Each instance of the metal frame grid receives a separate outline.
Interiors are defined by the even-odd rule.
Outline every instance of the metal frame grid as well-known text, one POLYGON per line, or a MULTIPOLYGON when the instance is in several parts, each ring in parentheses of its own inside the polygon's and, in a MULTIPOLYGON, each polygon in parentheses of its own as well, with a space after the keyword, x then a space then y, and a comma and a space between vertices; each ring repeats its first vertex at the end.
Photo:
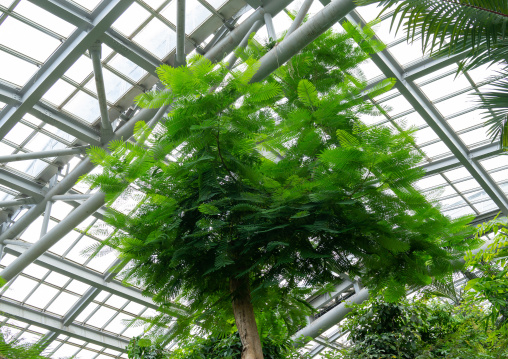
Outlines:
MULTIPOLYGON (((380 10, 371 6, 357 9, 351 0, 186 0, 36 0, 2 0, 0 4, 0 60, 5 68, 0 70, 0 274, 11 281, 0 293, 0 322, 17 338, 48 339, 47 353, 54 358, 75 355, 82 358, 125 358, 124 350, 129 338, 142 332, 144 328, 124 327, 125 320, 154 312, 158 307, 137 288, 123 286, 108 269, 119 264, 114 253, 90 260, 81 255, 84 249, 105 238, 113 231, 102 220, 104 196, 75 181, 81 176, 95 169, 83 152, 89 146, 106 146, 109 140, 130 137, 136 121, 155 122, 164 112, 153 110, 140 110, 131 104, 136 95, 157 85, 155 70, 160 63, 179 65, 193 50, 216 62, 232 51, 251 29, 262 27, 256 36, 275 38, 290 28, 282 43, 264 57, 258 77, 262 78, 312 40, 312 36, 332 26, 340 29, 341 18, 362 25, 376 17, 380 10), (286 7, 299 13, 293 24, 285 13, 286 7), (307 12, 314 14, 304 26, 297 26, 307 12)), ((431 59, 422 54, 417 44, 407 45, 402 34, 390 33, 387 13, 375 30, 388 47, 361 66, 371 86, 389 76, 397 79, 397 87, 375 102, 392 110, 379 117, 361 119, 370 125, 391 127, 400 130, 408 126, 417 127, 415 149, 423 154, 426 176, 418 186, 437 200, 448 215, 475 214, 480 222, 499 213, 508 214, 508 166, 503 161, 498 147, 487 138, 475 104, 469 102, 468 92, 489 87, 494 69, 479 69, 454 78, 460 56, 446 59, 431 59)), ((360 302, 368 298, 368 290, 352 279, 345 277, 335 292, 307 299, 320 311, 295 337, 302 335, 314 337, 305 350, 317 357, 324 350, 344 345, 344 334, 337 325, 347 312, 344 300, 360 302)), ((134 188, 130 197, 122 198, 117 207, 128 212, 136 208, 137 196, 134 188)))

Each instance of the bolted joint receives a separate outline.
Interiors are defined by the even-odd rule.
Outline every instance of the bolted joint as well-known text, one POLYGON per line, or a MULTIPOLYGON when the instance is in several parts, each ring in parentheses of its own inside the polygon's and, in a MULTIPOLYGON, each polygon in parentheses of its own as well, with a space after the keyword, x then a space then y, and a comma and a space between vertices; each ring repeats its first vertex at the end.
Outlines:
POLYGON ((97 40, 89 47, 90 56, 93 53, 98 55, 100 59, 102 51, 102 49, 101 42, 97 40))

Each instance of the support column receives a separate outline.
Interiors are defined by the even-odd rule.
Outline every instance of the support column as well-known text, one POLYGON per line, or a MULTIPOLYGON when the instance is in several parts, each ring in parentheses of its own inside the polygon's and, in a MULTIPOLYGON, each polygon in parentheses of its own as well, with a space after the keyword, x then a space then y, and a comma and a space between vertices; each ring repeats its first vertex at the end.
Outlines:
POLYGON ((273 23, 272 16, 270 13, 266 12, 264 14, 265 25, 266 25, 269 41, 274 41, 277 39, 276 34, 273 23))
POLYGON ((302 5, 295 18, 291 25, 286 34, 286 37, 290 35, 292 33, 300 26, 308 12, 313 2, 313 0, 305 0, 305 1, 302 5))
POLYGON ((95 80, 100 111, 101 119, 101 142, 104 143, 108 141, 112 137, 113 133, 112 125, 109 120, 107 101, 106 97, 104 79, 102 70, 101 55, 101 44, 98 40, 89 49, 92 61, 95 80))
MULTIPOLYGON (((238 47, 244 48, 248 45, 248 41, 252 33, 255 32, 261 27, 262 23, 259 19, 258 21, 255 22, 239 44, 238 47)), ((234 52, 233 52, 229 58, 226 62, 228 63, 228 69, 232 69, 237 60, 237 57, 234 52)))
POLYGON ((177 13, 176 26, 177 40, 175 60, 175 67, 184 66, 186 65, 185 46, 185 24, 186 0, 177 0, 177 13))
MULTIPOLYGON (((48 201, 46 204, 45 212, 44 213, 43 222, 41 228, 40 238, 42 238, 47 232, 47 231, 49 224, 50 217, 52 206, 53 201, 48 201)), ((49 188, 53 188, 56 183, 58 178, 58 173, 51 178, 49 185, 49 188)))

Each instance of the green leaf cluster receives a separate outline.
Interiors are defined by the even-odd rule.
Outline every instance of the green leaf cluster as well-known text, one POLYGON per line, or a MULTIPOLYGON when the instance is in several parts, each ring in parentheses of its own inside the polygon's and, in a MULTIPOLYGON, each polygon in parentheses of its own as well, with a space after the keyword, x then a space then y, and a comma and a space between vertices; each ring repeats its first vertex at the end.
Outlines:
POLYGON ((499 330, 492 326, 485 328, 481 324, 487 314, 486 310, 481 304, 467 301, 457 306, 442 302, 428 301, 422 299, 406 300, 396 303, 387 303, 378 297, 360 305, 355 305, 344 328, 351 331, 349 335, 350 345, 347 349, 328 353, 330 358, 341 359, 389 359, 425 359, 450 358, 462 359, 477 358, 491 359, 504 358, 508 353, 508 342, 505 330, 499 330))
POLYGON ((8 327, 2 327, 0 333, 0 358, 4 359, 47 359, 47 357, 40 354, 44 351, 45 345, 41 342, 32 343, 14 338, 10 335, 8 327))
MULTIPOLYGON (((223 326, 226 331, 234 325, 228 319, 217 325, 214 314, 232 317, 229 281, 233 278, 247 278, 255 311, 273 310, 283 318, 285 312, 295 316, 284 320, 293 329, 305 304, 303 296, 314 288, 337 281, 337 272, 357 276, 373 290, 389 286, 389 299, 395 300, 405 293, 406 286, 427 285, 433 276, 442 276, 450 270, 450 261, 458 258, 472 244, 465 239, 470 232, 466 225, 471 218, 451 220, 415 189, 413 183, 423 175, 416 166, 422 158, 414 150, 411 132, 396 133, 387 128, 367 128, 358 117, 376 110, 365 98, 365 82, 357 65, 369 57, 367 51, 354 45, 350 35, 328 31, 263 81, 251 83, 265 49, 251 42, 249 49, 241 51, 242 65, 231 71, 223 64, 212 64, 200 55, 192 59, 187 68, 160 67, 159 76, 167 88, 167 101, 153 94, 141 95, 137 100, 141 106, 154 107, 170 103, 171 111, 154 130, 141 123, 136 129, 135 142, 114 142, 109 152, 94 148, 90 150, 93 161, 103 167, 102 173, 86 177, 86 181, 106 192, 110 204, 132 185, 146 195, 132 217, 114 212, 107 221, 122 230, 103 243, 118 250, 122 259, 131 262, 124 272, 126 280, 144 287, 144 293, 163 305, 163 314, 179 316, 175 324, 161 317, 157 320, 173 327, 173 334, 191 331, 190 323, 198 323, 203 330, 223 326), (172 302, 186 307, 188 315, 172 311, 172 302)), ((389 90, 394 83, 390 80, 374 90, 373 96, 389 90)), ((371 40, 368 49, 381 47, 371 40)))

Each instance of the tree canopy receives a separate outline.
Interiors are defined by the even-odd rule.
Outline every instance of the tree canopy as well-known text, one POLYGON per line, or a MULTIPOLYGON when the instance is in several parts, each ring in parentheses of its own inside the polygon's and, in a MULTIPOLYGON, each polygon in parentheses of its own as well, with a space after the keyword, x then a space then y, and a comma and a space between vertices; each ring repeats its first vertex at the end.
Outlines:
MULTIPOLYGON (((110 203, 133 187, 146 195, 133 216, 127 216, 112 210, 107 220, 119 230, 103 244, 116 248, 122 258, 131 263, 125 271, 126 278, 137 281, 156 302, 163 304, 165 313, 179 316, 174 303, 197 315, 192 319, 207 330, 217 324, 208 326, 203 312, 216 313, 217 308, 234 317, 244 345, 242 327, 256 328, 251 315, 242 317, 241 313, 272 309, 275 302, 282 314, 302 304, 304 290, 339 281, 338 273, 348 273, 373 289, 388 287, 385 292, 388 299, 394 300, 404 295, 406 286, 425 285, 434 277, 447 273, 464 250, 477 242, 467 239, 469 218, 450 220, 412 186, 424 174, 417 166, 422 157, 414 149, 410 132, 397 133, 386 127, 369 128, 361 122, 361 116, 374 113, 379 109, 368 100, 390 89, 394 80, 388 79, 369 91, 357 65, 383 46, 372 39, 373 31, 345 24, 346 34, 326 32, 262 82, 252 84, 251 79, 259 67, 266 49, 251 42, 250 48, 237 51, 243 62, 231 71, 224 63, 214 64, 199 56, 194 57, 187 67, 172 68, 163 64, 157 74, 168 90, 147 92, 136 99, 141 108, 171 105, 171 111, 154 130, 142 123, 137 126, 134 141, 113 141, 108 151, 93 147, 89 153, 95 163, 102 166, 103 172, 86 178, 89 183, 105 192, 110 203)), ((171 328, 190 332, 189 322, 178 322, 171 328)), ((285 318, 289 327, 297 320, 297 313, 295 318, 285 318)))

